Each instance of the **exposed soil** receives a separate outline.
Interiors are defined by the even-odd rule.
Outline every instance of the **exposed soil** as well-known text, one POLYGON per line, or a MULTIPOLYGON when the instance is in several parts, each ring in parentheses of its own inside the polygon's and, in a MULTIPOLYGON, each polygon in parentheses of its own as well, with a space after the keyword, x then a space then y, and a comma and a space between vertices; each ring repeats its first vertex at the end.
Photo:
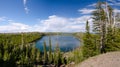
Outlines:
POLYGON ((75 67, 120 67, 120 52, 111 52, 103 54, 93 57, 92 57, 86 60, 81 63, 76 65, 75 67))

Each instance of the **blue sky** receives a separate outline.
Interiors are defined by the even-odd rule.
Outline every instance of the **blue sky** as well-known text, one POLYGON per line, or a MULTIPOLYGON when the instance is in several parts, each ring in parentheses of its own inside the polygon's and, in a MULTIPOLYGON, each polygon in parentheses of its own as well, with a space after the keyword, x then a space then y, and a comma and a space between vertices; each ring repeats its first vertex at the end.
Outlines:
MULTIPOLYGON (((0 0, 0 32, 29 32, 33 31, 46 32, 81 32, 81 31, 83 32, 85 28, 85 24, 86 20, 92 21, 92 19, 90 19, 90 15, 93 10, 95 5, 98 0, 11 0, 0 0)), ((120 12, 119 6, 120 4, 120 0, 107 0, 110 4, 111 6, 115 7, 117 12, 120 12)))

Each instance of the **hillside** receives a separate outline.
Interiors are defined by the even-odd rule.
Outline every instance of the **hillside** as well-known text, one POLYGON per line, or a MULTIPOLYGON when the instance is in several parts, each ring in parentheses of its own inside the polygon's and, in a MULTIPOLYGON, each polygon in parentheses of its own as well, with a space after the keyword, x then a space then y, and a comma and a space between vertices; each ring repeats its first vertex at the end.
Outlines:
POLYGON ((93 57, 90 58, 75 66, 76 67, 120 67, 120 52, 108 52, 110 53, 103 54, 93 57))

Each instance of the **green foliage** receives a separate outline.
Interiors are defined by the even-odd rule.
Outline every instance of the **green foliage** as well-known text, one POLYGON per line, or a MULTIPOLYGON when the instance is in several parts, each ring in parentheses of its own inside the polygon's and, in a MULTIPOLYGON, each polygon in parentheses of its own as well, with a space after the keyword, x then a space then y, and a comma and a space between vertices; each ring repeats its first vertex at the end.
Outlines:
POLYGON ((49 38, 49 51, 47 55, 46 42, 44 42, 44 53, 41 53, 40 50, 36 49, 35 46, 34 42, 43 36, 41 35, 43 34, 37 33, 18 33, 16 34, 0 34, 0 65, 1 67, 5 67, 12 66, 10 67, 18 66, 27 67, 25 66, 29 67, 33 67, 34 65, 38 66, 37 65, 55 64, 53 65, 60 66, 62 64, 66 63, 63 57, 59 47, 56 48, 57 52, 56 50, 53 55, 52 49, 51 38, 49 38))
POLYGON ((4 67, 13 66, 11 67, 18 65, 29 65, 30 62, 31 64, 35 62, 36 60, 33 61, 33 59, 36 59, 36 55, 35 53, 37 49, 35 47, 31 47, 30 44, 33 45, 35 45, 31 42, 35 42, 37 39, 41 38, 42 34, 38 33, 22 33, 22 35, 21 37, 21 33, 15 33, 17 34, 13 33, 7 33, 5 34, 1 33, 0 36, 0 63, 1 61, 0 66, 4 67), (34 54, 32 53, 33 51, 34 53, 34 54), (22 45, 22 49, 21 47, 22 45))
POLYGON ((84 43, 83 41, 84 44, 82 48, 83 56, 85 58, 91 57, 95 55, 96 55, 97 51, 96 53, 97 50, 96 45, 94 41, 94 38, 92 34, 90 34, 90 30, 89 23, 87 20, 86 25, 86 32, 83 38, 84 43))
POLYGON ((51 39, 49 36, 49 59, 48 57, 49 61, 50 65, 51 64, 53 60, 52 50, 51 39))
POLYGON ((46 42, 44 40, 44 64, 47 64, 48 60, 47 51, 46 46, 46 42))
POLYGON ((115 21, 119 21, 119 16, 120 18, 119 13, 115 14, 112 7, 107 4, 105 3, 107 2, 98 2, 96 8, 97 9, 93 12, 92 16, 93 14, 93 25, 95 33, 99 33, 101 35, 98 35, 99 37, 100 42, 97 44, 100 44, 101 47, 98 49, 104 48, 104 52, 116 51, 120 50, 120 43, 119 39, 120 35, 118 34, 120 34, 118 25, 119 27, 119 25, 114 24, 115 22, 118 23, 115 21), (101 7, 104 5, 106 7, 101 7), (103 10, 106 9, 108 10, 103 10))
POLYGON ((36 59, 36 49, 32 47, 31 52, 31 56, 33 63, 36 59))
POLYGON ((93 39, 92 35, 89 36, 86 34, 83 40, 84 40, 83 51, 83 56, 86 58, 96 55, 96 48, 93 40, 91 39, 93 39))
POLYGON ((40 50, 37 50, 37 54, 36 59, 37 62, 41 62, 42 60, 41 56, 42 58, 40 50))
POLYGON ((62 63, 62 55, 60 49, 58 45, 58 44, 57 42, 56 48, 54 54, 54 65, 57 67, 59 67, 62 63))
POLYGON ((120 33, 119 29, 116 28, 115 32, 113 34, 112 31, 114 31, 110 28, 109 27, 108 31, 106 39, 107 39, 106 42, 106 46, 105 44, 106 50, 107 52, 114 51, 119 51, 120 49, 120 37, 119 33, 120 33))
POLYGON ((75 61, 75 63, 79 63, 79 62, 83 61, 84 58, 83 57, 82 48, 78 48, 72 52, 74 53, 73 57, 74 55, 73 59, 74 57, 73 61, 75 61))

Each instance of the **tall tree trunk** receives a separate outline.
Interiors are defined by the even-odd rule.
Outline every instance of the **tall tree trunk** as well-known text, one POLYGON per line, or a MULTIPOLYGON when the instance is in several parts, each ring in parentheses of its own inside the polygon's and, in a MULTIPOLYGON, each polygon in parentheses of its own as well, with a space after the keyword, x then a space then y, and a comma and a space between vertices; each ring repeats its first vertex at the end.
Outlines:
POLYGON ((100 43, 100 51, 101 53, 105 53, 106 52, 105 49, 105 42, 106 38, 105 40, 106 30, 106 26, 104 22, 103 21, 99 21, 101 22, 101 30, 100 43))

